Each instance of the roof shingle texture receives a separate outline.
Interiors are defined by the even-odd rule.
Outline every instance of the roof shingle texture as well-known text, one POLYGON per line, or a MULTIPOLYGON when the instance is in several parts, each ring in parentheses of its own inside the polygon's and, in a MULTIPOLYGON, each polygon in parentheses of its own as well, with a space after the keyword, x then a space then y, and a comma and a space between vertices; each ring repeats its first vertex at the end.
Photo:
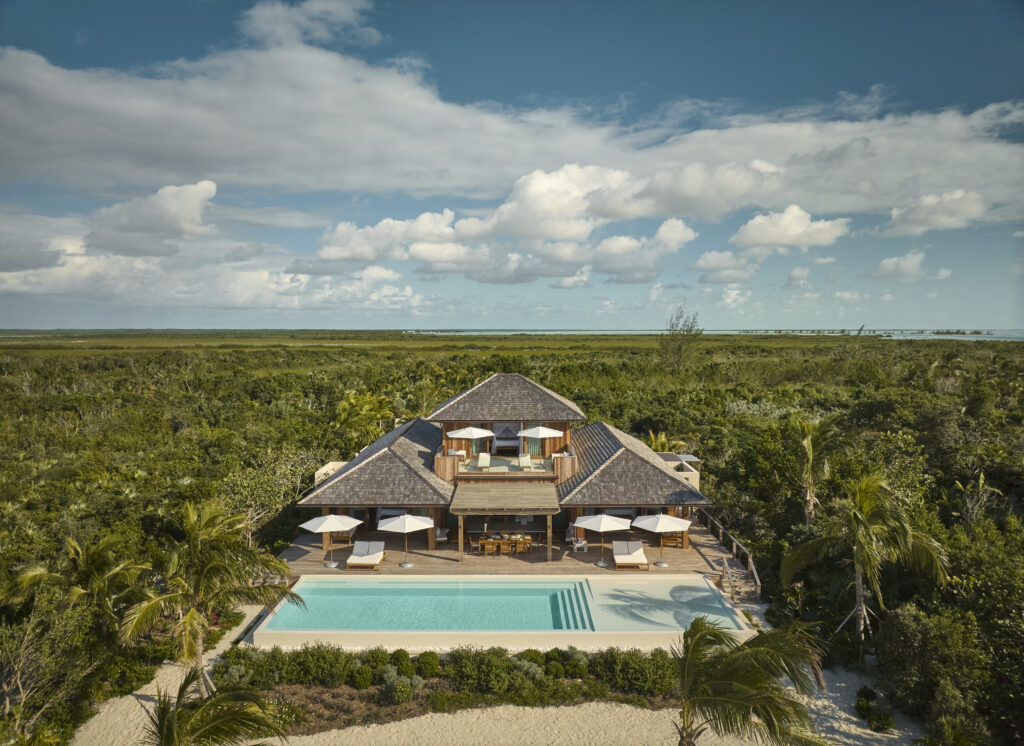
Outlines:
POLYGON ((594 422, 575 431, 573 435, 573 448, 579 461, 579 471, 570 479, 557 486, 560 502, 563 506, 639 506, 710 505, 706 497, 689 484, 651 449, 639 440, 603 422, 594 422))
POLYGON ((535 422, 583 422, 587 419, 577 405, 564 397, 519 374, 509 373, 498 373, 439 405, 426 419, 432 422, 492 422, 496 421, 535 422))
POLYGON ((400 506, 449 505, 454 486, 433 474, 433 458, 442 441, 441 427, 418 418, 397 428, 363 449, 355 458, 318 486, 298 504, 305 506, 327 505, 332 506, 400 506))

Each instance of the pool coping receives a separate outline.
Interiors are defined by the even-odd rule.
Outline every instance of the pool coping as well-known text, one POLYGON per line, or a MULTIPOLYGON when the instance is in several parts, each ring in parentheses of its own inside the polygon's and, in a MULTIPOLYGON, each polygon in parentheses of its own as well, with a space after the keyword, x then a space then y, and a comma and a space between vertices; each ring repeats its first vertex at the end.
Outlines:
MULTIPOLYGON (((597 650, 615 646, 641 649, 668 648, 679 643, 682 630, 663 631, 619 630, 605 632, 573 630, 398 630, 392 631, 370 630, 310 630, 278 631, 264 629, 267 623, 288 600, 281 599, 251 633, 252 644, 257 647, 297 648, 306 644, 322 642, 350 650, 359 650, 380 646, 390 649, 403 648, 410 652, 442 651, 460 647, 485 647, 498 646, 514 651, 530 648, 575 647, 584 650, 597 650)), ((419 575, 411 576, 389 575, 359 575, 358 580, 381 580, 391 582, 471 579, 497 581, 523 580, 536 581, 550 580, 564 582, 577 576, 555 575, 508 575, 468 574, 464 575, 419 575)), ((699 578, 720 595, 725 606, 733 610, 741 630, 726 630, 742 640, 755 633, 740 610, 726 598, 722 592, 701 573, 679 573, 670 575, 660 574, 649 579, 658 581, 699 578)), ((339 575, 309 574, 301 578, 313 580, 322 579, 339 580, 339 575)), ((622 576, 622 580, 643 580, 647 579, 622 576)), ((577 579, 595 580, 586 575, 577 579)))

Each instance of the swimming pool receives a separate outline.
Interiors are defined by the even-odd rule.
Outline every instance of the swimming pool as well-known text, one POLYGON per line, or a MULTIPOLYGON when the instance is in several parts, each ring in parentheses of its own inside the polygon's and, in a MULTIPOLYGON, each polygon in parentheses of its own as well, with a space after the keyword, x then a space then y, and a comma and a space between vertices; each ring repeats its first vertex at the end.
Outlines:
POLYGON ((293 646, 318 640, 358 646, 393 643, 408 647, 449 647, 461 644, 501 644, 514 647, 514 640, 550 639, 553 644, 617 644, 631 646, 648 638, 660 646, 675 640, 697 615, 703 615, 734 633, 749 630, 740 614, 705 577, 695 574, 670 576, 562 577, 558 576, 384 577, 303 576, 293 588, 305 600, 305 606, 283 603, 253 632, 254 644, 293 646))

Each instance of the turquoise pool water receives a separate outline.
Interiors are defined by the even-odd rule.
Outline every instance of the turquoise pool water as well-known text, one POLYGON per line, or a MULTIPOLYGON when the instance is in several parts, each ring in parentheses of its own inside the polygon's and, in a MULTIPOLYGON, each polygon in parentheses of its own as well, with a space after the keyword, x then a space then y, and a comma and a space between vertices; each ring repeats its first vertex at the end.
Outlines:
POLYGON ((705 578, 697 575, 645 579, 635 576, 574 578, 398 578, 304 577, 293 588, 305 600, 305 607, 285 603, 261 626, 268 631, 486 631, 671 632, 684 629, 700 614, 730 630, 745 629, 741 616, 705 578))
POLYGON ((291 604, 283 605, 265 626, 269 630, 312 630, 335 629, 362 630, 594 630, 588 600, 590 594, 586 581, 498 581, 463 579, 438 581, 373 579, 329 579, 301 579, 295 588, 305 602, 306 608, 291 604))

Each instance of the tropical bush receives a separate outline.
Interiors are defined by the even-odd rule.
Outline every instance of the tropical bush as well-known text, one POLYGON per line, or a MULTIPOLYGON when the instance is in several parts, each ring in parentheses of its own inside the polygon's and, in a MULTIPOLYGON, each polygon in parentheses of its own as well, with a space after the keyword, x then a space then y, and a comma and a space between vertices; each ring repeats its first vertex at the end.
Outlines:
POLYGON ((418 655, 416 662, 417 673, 424 678, 432 678, 441 674, 441 668, 440 657, 436 652, 430 651, 424 651, 418 655))

